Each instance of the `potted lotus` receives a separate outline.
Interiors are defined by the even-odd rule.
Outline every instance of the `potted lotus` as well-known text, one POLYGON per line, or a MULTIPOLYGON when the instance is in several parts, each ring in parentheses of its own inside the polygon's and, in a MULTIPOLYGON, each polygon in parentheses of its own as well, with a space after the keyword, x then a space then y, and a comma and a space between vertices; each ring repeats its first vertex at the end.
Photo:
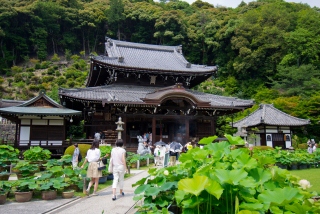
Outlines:
POLYGON ((11 164, 14 162, 18 161, 19 151, 19 150, 9 145, 0 145, 0 171, 7 170, 9 170, 11 164))
POLYGON ((30 164, 30 162, 28 161, 20 161, 13 167, 13 171, 16 172, 18 179, 29 177, 34 175, 39 169, 38 165, 34 164, 30 164))
POLYGON ((41 176, 37 178, 37 181, 39 185, 38 190, 42 191, 41 192, 41 195, 43 200, 52 200, 56 198, 57 196, 57 190, 60 190, 68 186, 67 182, 65 182, 65 178, 63 177, 64 171, 63 173, 63 168, 60 166, 54 166, 50 168, 45 172, 43 174, 42 172, 41 176))
POLYGON ((15 188, 15 193, 14 191, 15 196, 15 200, 18 202, 26 202, 31 200, 32 198, 33 190, 37 189, 38 185, 35 180, 36 179, 23 179, 25 180, 20 180, 16 181, 13 185, 15 188))
POLYGON ((9 180, 10 174, 8 171, 0 171, 0 181, 8 181, 9 180))
POLYGON ((57 198, 57 190, 60 190, 65 188, 65 187, 69 185, 65 182, 63 177, 50 177, 53 175, 50 173, 43 173, 37 180, 39 185, 37 189, 41 191, 41 196, 43 200, 52 200, 57 198))
POLYGON ((10 191, 12 186, 10 182, 4 182, 4 181, 0 183, 0 205, 5 204, 7 197, 7 196, 10 191))
POLYGON ((41 169, 42 171, 46 169, 43 166, 43 164, 47 162, 50 158, 51 157, 51 153, 48 149, 44 149, 39 146, 33 146, 35 147, 30 147, 30 149, 26 150, 23 154, 24 160, 27 160, 34 164, 38 164, 40 169, 41 169))

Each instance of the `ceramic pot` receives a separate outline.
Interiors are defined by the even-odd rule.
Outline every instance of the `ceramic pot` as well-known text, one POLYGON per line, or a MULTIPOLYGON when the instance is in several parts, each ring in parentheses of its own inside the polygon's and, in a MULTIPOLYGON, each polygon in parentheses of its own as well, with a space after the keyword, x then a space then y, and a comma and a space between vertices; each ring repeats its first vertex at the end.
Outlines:
POLYGON ((7 193, 2 193, 4 194, 0 193, 0 205, 5 204, 7 196, 7 193))
POLYGON ((48 191, 43 191, 41 192, 41 196, 43 200, 52 200, 57 198, 57 191, 55 190, 50 190, 48 191))
POLYGON ((74 195, 74 191, 73 190, 71 191, 62 192, 62 198, 72 198, 74 195))
POLYGON ((17 192, 13 193, 15 194, 15 200, 18 202, 27 202, 31 200, 32 198, 32 196, 33 192, 31 191, 27 192, 17 192))

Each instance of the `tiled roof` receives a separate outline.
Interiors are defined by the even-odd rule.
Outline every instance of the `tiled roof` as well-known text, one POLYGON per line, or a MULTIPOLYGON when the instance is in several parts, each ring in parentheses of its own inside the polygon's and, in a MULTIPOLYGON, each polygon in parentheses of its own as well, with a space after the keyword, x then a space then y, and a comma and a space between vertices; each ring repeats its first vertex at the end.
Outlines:
POLYGON ((61 116, 66 115, 71 116, 76 115, 80 115, 83 113, 80 111, 78 111, 66 108, 56 108, 36 107, 21 107, 16 106, 12 107, 2 108, 0 110, 0 116, 1 114, 18 115, 37 115, 56 116, 61 116))
MULTIPOLYGON (((145 104, 143 100, 146 98, 146 95, 154 92, 160 88, 158 88, 153 86, 149 87, 145 86, 125 85, 117 85, 116 84, 103 86, 83 88, 79 89, 60 89, 59 94, 73 99, 80 100, 103 101, 107 103, 141 104, 141 105, 145 104)), ((235 108, 250 107, 254 104, 252 100, 243 100, 231 97, 227 97, 204 93, 192 90, 186 89, 185 91, 196 97, 202 101, 206 102, 210 102, 211 107, 224 108, 235 108)))
POLYGON ((62 106, 49 97, 44 94, 46 93, 40 92, 39 95, 27 101, 22 102, 24 103, 19 102, 19 105, 4 108, 0 108, 0 114, 9 115, 48 115, 52 116, 69 115, 80 115, 83 113, 80 111, 78 111, 66 108, 62 106), (33 106, 32 104, 36 103, 36 102, 41 99, 45 100, 52 105, 49 106, 33 106))
POLYGON ((257 110, 246 117, 240 120, 233 123, 233 127, 247 127, 256 126, 260 124, 270 125, 281 126, 303 126, 309 124, 310 122, 309 120, 297 118, 283 112, 277 109, 271 104, 261 104, 259 108, 257 110))
POLYGON ((11 100, 1 99, 0 102, 0 108, 15 106, 19 105, 25 102, 26 101, 11 100))
POLYGON ((189 63, 184 57, 182 53, 182 46, 164 46, 127 42, 109 39, 108 37, 105 46, 108 56, 97 56, 92 59, 111 65, 129 68, 152 70, 161 71, 191 72, 209 73, 213 73, 217 70, 217 66, 213 66, 197 65, 189 63))

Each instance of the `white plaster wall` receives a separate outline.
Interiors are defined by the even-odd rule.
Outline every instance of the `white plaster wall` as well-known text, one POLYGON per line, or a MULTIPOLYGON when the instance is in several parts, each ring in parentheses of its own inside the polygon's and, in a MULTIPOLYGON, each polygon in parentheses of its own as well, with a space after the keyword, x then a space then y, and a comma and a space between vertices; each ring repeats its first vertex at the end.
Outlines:
POLYGON ((19 142, 20 140, 20 145, 27 145, 29 143, 30 137, 30 127, 28 126, 21 126, 20 129, 20 137, 19 142))

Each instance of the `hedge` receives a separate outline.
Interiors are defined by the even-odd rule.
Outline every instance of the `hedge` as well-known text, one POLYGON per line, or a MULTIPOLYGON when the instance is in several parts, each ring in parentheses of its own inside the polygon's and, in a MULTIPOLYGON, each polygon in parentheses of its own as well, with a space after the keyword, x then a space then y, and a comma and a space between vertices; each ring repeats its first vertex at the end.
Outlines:
MULTIPOLYGON (((89 144, 78 144, 78 147, 83 158, 85 158, 88 150, 90 149, 91 145, 89 144)), ((65 150, 64 155, 68 154, 72 156, 74 152, 75 147, 72 145, 70 146, 65 150)))

